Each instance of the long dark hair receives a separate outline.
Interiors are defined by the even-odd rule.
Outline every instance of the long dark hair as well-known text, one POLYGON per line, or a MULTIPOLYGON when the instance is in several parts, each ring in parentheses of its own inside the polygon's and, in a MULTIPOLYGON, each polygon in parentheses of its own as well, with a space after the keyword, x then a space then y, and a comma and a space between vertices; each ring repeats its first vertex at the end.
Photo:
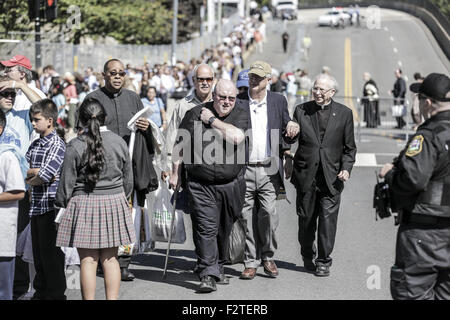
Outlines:
POLYGON ((98 180, 101 172, 105 165, 105 154, 103 146, 103 143, 100 132, 100 126, 103 126, 105 122, 106 114, 105 110, 101 103, 95 99, 89 98, 84 100, 79 109, 79 125, 84 129, 83 136, 87 144, 87 148, 83 155, 83 159, 87 162, 86 167, 86 182, 88 189, 92 189, 98 180))

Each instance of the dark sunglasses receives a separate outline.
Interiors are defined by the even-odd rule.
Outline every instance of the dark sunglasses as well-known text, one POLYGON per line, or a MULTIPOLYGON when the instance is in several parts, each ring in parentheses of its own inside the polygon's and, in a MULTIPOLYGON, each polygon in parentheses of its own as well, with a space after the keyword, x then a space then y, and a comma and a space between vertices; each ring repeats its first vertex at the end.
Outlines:
POLYGON ((228 99, 228 101, 233 102, 236 100, 236 97, 228 96, 218 95, 219 100, 224 101, 228 99))
POLYGON ((126 72, 122 71, 124 72, 109 71, 109 74, 114 77, 114 76, 119 75, 120 77, 124 77, 126 76, 126 72))
POLYGON ((1 93, 0 91, 0 96, 3 97, 10 97, 15 98, 16 96, 16 92, 12 91, 2 91, 1 93))
POLYGON ((201 82, 206 81, 207 83, 211 83, 213 80, 213 78, 211 77, 205 78, 197 77, 197 81, 201 83, 201 82))

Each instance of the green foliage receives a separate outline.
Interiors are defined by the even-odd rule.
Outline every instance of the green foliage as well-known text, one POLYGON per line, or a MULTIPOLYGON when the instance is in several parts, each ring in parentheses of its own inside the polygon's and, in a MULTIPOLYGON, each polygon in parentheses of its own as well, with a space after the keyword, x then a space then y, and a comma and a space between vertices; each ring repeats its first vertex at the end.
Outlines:
MULTIPOLYGON (((6 0, 8 1, 0 0, 0 38, 8 38, 7 33, 11 31, 32 31, 33 29, 28 18, 28 6, 27 1, 21 0, 6 0)), ((19 38, 16 35, 15 38, 19 38)))
POLYGON ((450 19, 450 4, 449 0, 431 0, 432 3, 436 5, 445 16, 449 19, 450 19))
POLYGON ((79 43, 82 36, 110 36, 124 44, 140 44, 161 43, 170 41, 171 31, 172 12, 161 5, 161 1, 135 0, 59 0, 58 17, 52 24, 56 26, 68 25, 67 21, 73 21, 74 12, 68 11, 70 5, 75 5, 80 8, 81 16, 79 28, 72 28, 69 32, 71 39, 74 43, 79 43))

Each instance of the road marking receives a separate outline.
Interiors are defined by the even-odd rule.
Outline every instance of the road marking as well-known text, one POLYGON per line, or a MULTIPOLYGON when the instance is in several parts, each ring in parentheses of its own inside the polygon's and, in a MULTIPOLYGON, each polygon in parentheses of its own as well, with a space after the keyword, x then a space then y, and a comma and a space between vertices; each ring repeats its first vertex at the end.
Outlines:
POLYGON ((394 53, 398 53, 398 52, 397 48, 394 47, 393 49, 394 53))
POLYGON ((388 27, 384 27, 385 32, 386 31, 389 31, 388 27))
POLYGON ((392 42, 394 42, 394 39, 391 35, 390 40, 392 42))
POLYGON ((345 42, 344 56, 345 60, 345 97, 346 105, 348 105, 353 112, 354 117, 356 121, 359 121, 359 115, 354 105, 353 100, 351 97, 353 96, 352 89, 352 70, 351 47, 351 39, 346 37, 345 42))
POLYGON ((398 64, 401 68, 402 66, 402 62, 400 61, 398 61, 398 64))
POLYGON ((356 156, 356 161, 354 165, 354 166, 363 167, 373 167, 377 166, 377 163, 376 158, 374 153, 357 153, 356 156))

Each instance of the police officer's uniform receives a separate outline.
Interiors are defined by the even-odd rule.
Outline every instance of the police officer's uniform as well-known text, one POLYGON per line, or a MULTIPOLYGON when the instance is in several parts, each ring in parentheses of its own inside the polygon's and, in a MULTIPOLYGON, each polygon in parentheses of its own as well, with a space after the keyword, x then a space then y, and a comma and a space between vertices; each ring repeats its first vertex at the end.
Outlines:
MULTIPOLYGON (((394 299, 450 299, 450 150, 450 110, 437 113, 420 126, 405 148, 394 162, 394 168, 386 174, 385 179, 390 186, 395 205, 402 215, 397 237, 395 265, 391 268, 391 294, 394 299)), ((439 101, 449 101, 445 98, 446 92, 450 92, 450 81, 447 76, 432 74, 428 82, 420 87, 410 88, 412 91, 417 90, 431 98, 437 97, 422 91, 433 84, 435 90, 437 80, 446 81, 447 85, 443 87, 439 81, 441 93, 439 101)))

